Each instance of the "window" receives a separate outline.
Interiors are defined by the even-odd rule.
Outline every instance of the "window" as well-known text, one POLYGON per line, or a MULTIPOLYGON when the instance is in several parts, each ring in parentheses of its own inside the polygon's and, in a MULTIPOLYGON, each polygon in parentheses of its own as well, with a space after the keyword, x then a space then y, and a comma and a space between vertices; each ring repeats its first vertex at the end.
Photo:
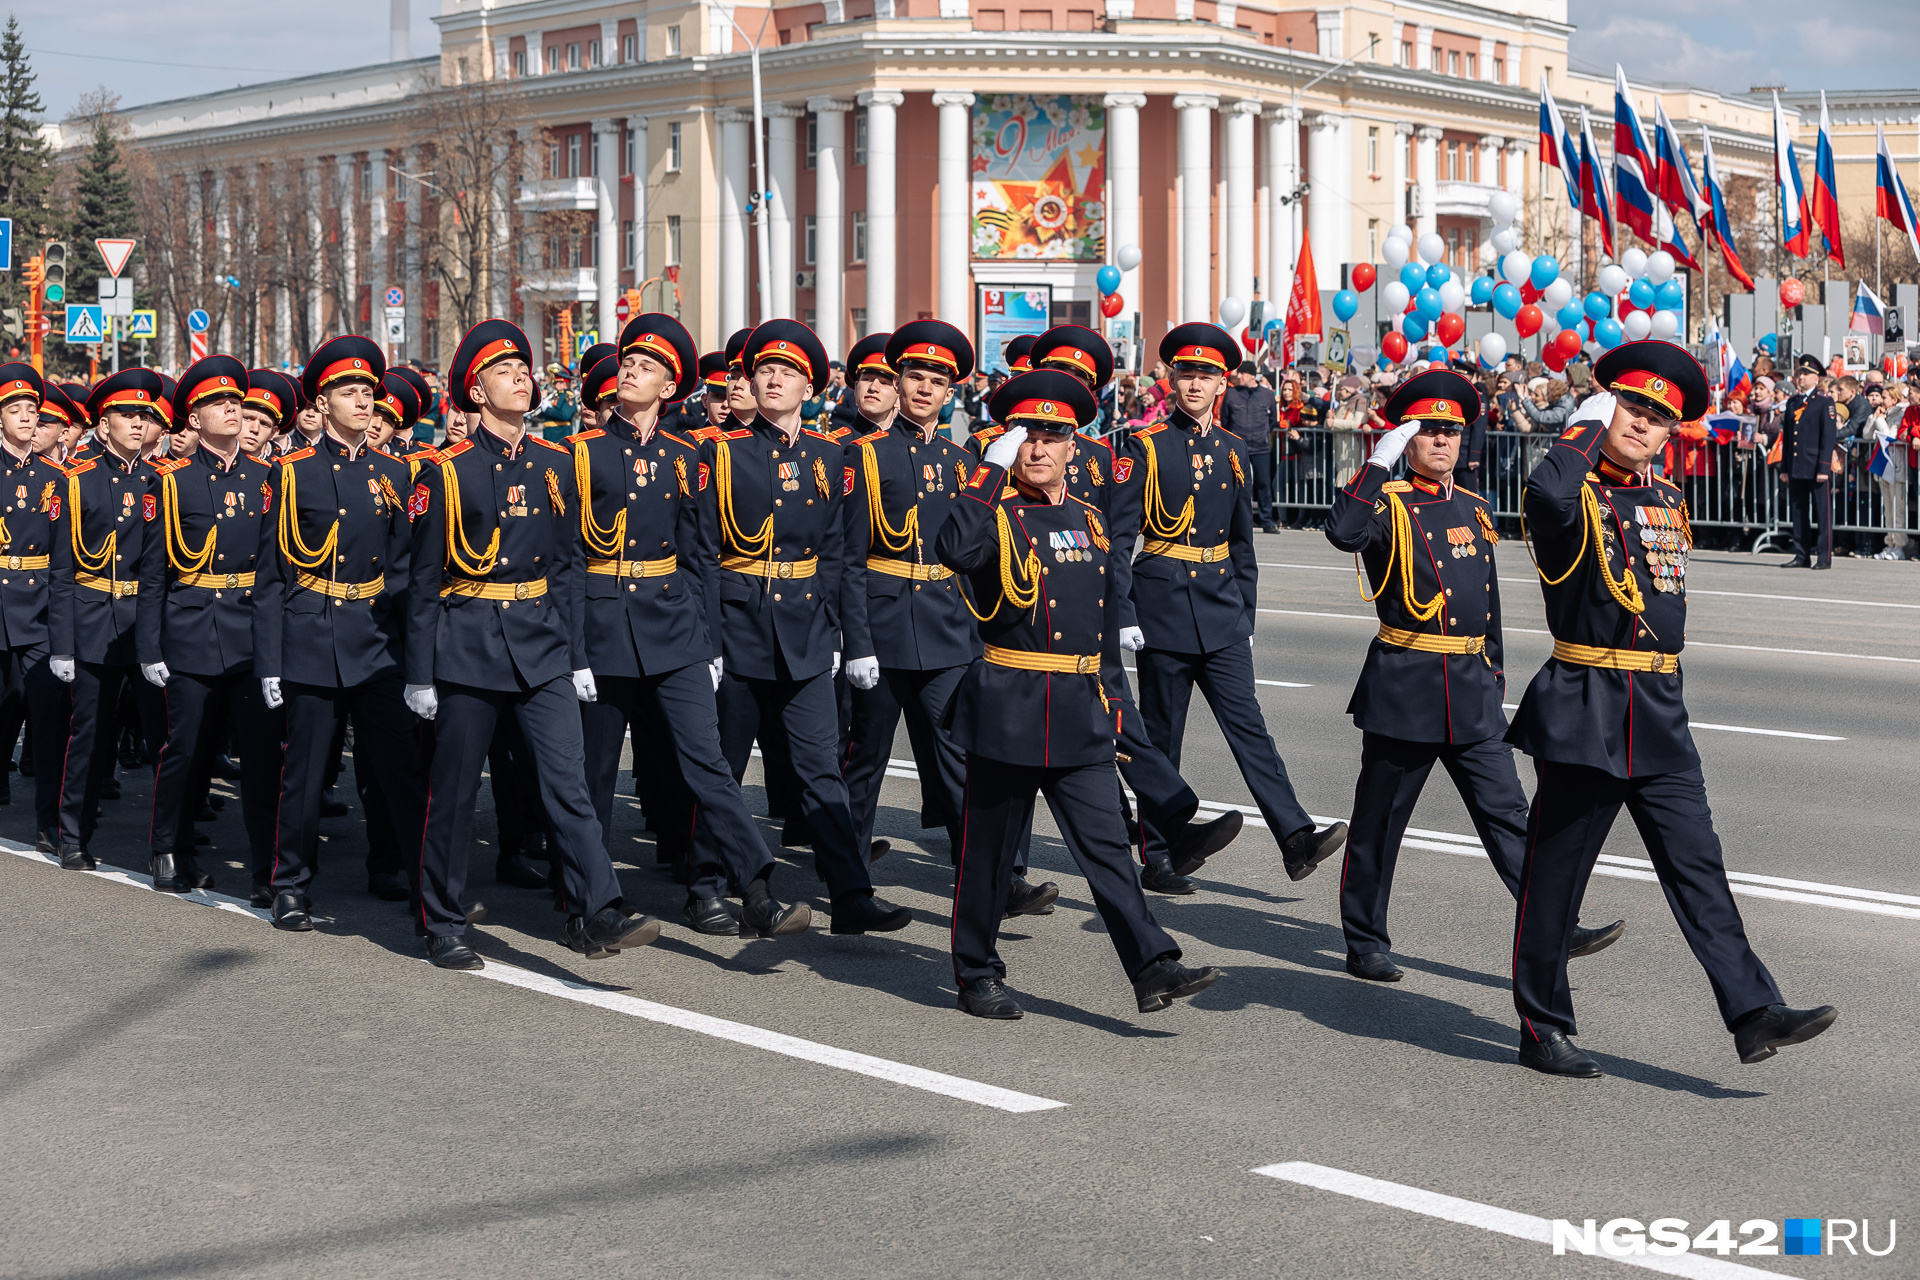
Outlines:
POLYGON ((1449 261, 1456 261, 1460 255, 1460 234, 1458 228, 1449 228, 1446 234, 1447 248, 1447 254, 1449 261))
POLYGON ((364 202, 372 199, 373 176, 372 169, 372 161, 365 160, 360 163, 360 200, 364 202))
POLYGON ((815 215, 805 215, 803 223, 803 262, 807 265, 813 265, 817 260, 818 239, 817 234, 817 221, 815 215))
POLYGON ((589 66, 597 67, 604 66, 602 41, 598 40, 589 41, 587 54, 589 66))
POLYGON ((577 43, 568 43, 567 48, 567 70, 578 70, 581 66, 581 46, 577 43))
POLYGON ((577 231, 569 233, 568 264, 570 268, 577 270, 586 265, 583 256, 583 236, 577 231))
POLYGON ((805 132, 805 168, 811 170, 816 169, 818 137, 818 120, 816 115, 808 113, 805 132))
POLYGON ((1449 51, 1447 56, 1448 74, 1457 77, 1460 73, 1460 54, 1456 51, 1449 51))
POLYGON ((639 131, 628 128, 625 132, 625 140, 622 173, 631 174, 636 171, 637 159, 637 142, 639 135, 639 131))
POLYGON ((853 121, 853 150, 852 165, 863 166, 867 163, 868 118, 864 110, 855 114, 853 121))
POLYGON ((1374 60, 1376 50, 1380 42, 1379 36, 1377 32, 1369 32, 1369 41, 1367 55, 1369 61, 1374 60))
POLYGON ((1368 221, 1367 248, 1368 255, 1367 262, 1373 262, 1378 258, 1379 238, 1379 220, 1371 217, 1368 221))
POLYGON ((809 308, 804 311, 803 321, 809 328, 813 328, 817 327, 816 309, 809 308))
POLYGON ((1492 78, 1495 83, 1505 83, 1506 78, 1505 71, 1505 59, 1495 58, 1491 60, 1492 78))
POLYGON ((545 68, 548 73, 558 72, 560 65, 560 50, 558 46, 550 46, 545 49, 545 68))
POLYGON ((671 122, 668 127, 667 169, 671 172, 680 172, 682 165, 682 125, 678 122, 671 122))
POLYGON ((630 34, 622 37, 621 61, 625 63, 634 63, 637 59, 637 36, 630 34))
POLYGON ((1367 148, 1366 153, 1367 173, 1372 174, 1380 173, 1379 156, 1379 127, 1369 127, 1367 133, 1367 148))
POLYGON ((669 25, 666 32, 667 56, 672 57, 681 56, 681 29, 679 25, 669 25))
POLYGON ((1443 175, 1446 180, 1455 180, 1458 176, 1458 151, 1457 144, 1448 143, 1443 149, 1444 153, 1443 175))
POLYGON ((865 263, 867 254, 867 214, 863 211, 856 211, 851 215, 852 227, 852 242, 851 261, 857 263, 865 263))
POLYGON ((561 164, 559 143, 550 144, 548 157, 547 174, 548 178, 557 178, 561 176, 561 164))
POLYGON ((629 268, 636 264, 635 222, 631 220, 624 220, 622 228, 623 260, 622 265, 629 268))
POLYGON ((466 84, 469 79, 469 63, 467 58, 463 56, 457 59, 456 84, 466 84))
POLYGON ((515 78, 525 78, 528 74, 528 55, 524 49, 514 54, 513 69, 515 78))
POLYGON ((567 140, 567 168, 565 176, 569 178, 577 178, 581 176, 581 135, 576 133, 569 136, 567 140))
POLYGON ((682 219, 680 215, 667 215, 666 220, 666 241, 667 265, 678 265, 681 260, 682 232, 682 219))
POLYGON ((1477 183, 1482 181, 1480 162, 1480 150, 1476 147, 1468 147, 1467 151, 1469 162, 1471 180, 1477 183))
POLYGON ((1402 42, 1400 46, 1400 66, 1411 69, 1414 61, 1414 45, 1410 42, 1402 42))
POLYGON ((858 341, 868 336, 867 308, 852 308, 850 314, 853 330, 853 341, 858 341))

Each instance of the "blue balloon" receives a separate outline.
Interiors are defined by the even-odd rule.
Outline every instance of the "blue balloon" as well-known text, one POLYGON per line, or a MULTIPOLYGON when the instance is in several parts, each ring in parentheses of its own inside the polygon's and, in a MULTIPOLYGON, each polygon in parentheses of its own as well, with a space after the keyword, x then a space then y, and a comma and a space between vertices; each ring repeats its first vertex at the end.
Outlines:
POLYGON ((1358 310, 1359 300, 1356 293, 1348 289, 1341 289, 1335 293, 1332 299, 1332 308, 1337 318, 1344 323, 1350 320, 1358 310))
POLYGON ((1556 312, 1555 319, 1561 329, 1572 329, 1578 326, 1585 318, 1585 314, 1579 302, 1571 300, 1556 312))
POLYGON ((1596 321, 1606 318, 1611 314, 1612 307, 1611 300, 1604 294, 1596 290, 1585 296, 1583 307, 1586 316, 1596 321))
POLYGON ((1686 288, 1683 282, 1676 278, 1672 278, 1657 287, 1654 297, 1655 309, 1662 310, 1680 311, 1684 307, 1686 300, 1686 288))
POLYGON ((1402 284, 1412 293, 1416 293, 1427 284, 1427 267, 1417 262, 1407 262, 1401 269, 1399 278, 1402 284))
POLYGON ((1635 308, 1643 310, 1647 309, 1657 296, 1655 286, 1643 277, 1632 282, 1628 290, 1628 298, 1635 308))
POLYGON ((1390 370, 1393 366, 1393 362, 1388 359, 1383 353, 1376 358, 1376 367, 1382 370, 1390 370))
POLYGON ((1426 283, 1436 289, 1447 282, 1451 277, 1451 271, 1445 263, 1435 263, 1428 267, 1426 273, 1426 283))
POLYGON ((1536 290, 1543 290, 1559 277, 1560 265, 1553 255, 1540 255, 1534 259, 1530 272, 1530 280, 1536 290))
POLYGON ((1495 311, 1504 318, 1513 319, 1523 305, 1523 299, 1519 289, 1509 282, 1502 282, 1493 290, 1492 304, 1495 311))
POLYGON ((1447 349, 1441 346, 1436 345, 1428 348, 1425 358, 1430 362, 1437 362, 1444 363, 1449 359, 1447 349))
POLYGON ((1478 306, 1484 306, 1490 302, 1495 286, 1494 282, 1490 276, 1477 276, 1472 283, 1469 296, 1471 305, 1478 306))
POLYGON ((1430 323, 1437 320, 1444 310, 1444 305, 1437 290, 1431 286, 1423 286, 1418 292, 1415 299, 1415 310, 1426 322, 1430 323))
POLYGON ((1103 297, 1118 292, 1122 282, 1122 274, 1118 267, 1111 264, 1101 266, 1096 274, 1096 286, 1103 297))
POLYGON ((1598 321, 1594 326, 1593 338, 1604 349, 1610 350, 1620 344, 1624 337, 1624 332, 1620 322, 1611 318, 1605 318, 1598 321))
POLYGON ((1417 311, 1403 316, 1401 320, 1401 328, 1404 335, 1411 341, 1417 342, 1426 336, 1428 322, 1417 311))
POLYGON ((1282 328, 1283 323, 1279 318, 1267 320, 1263 333, 1271 333, 1282 328))

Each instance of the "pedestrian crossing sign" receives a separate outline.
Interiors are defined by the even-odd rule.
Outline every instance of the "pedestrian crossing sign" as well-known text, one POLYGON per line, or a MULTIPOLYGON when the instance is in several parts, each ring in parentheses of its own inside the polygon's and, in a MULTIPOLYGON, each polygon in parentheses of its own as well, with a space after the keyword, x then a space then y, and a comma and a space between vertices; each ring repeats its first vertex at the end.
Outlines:
POLYGON ((97 344, 104 341, 104 321, 103 308, 99 305, 68 304, 65 309, 65 341, 69 344, 97 344))
POLYGON ((157 337, 157 312, 152 309, 134 310, 128 318, 126 333, 131 340, 149 340, 157 337))

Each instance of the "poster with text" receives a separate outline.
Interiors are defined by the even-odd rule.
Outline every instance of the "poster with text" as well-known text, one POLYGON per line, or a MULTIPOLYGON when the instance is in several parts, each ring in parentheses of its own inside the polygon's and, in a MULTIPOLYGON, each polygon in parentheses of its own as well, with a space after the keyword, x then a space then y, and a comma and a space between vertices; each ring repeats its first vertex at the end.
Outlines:
POLYGON ((1004 349, 1012 338, 1023 335, 1040 335, 1051 326, 1051 287, 1041 285, 1006 288, 983 286, 979 288, 979 368, 988 374, 1010 372, 1004 349))
POLYGON ((1100 262, 1105 258, 1104 155, 1105 108, 1098 97, 1063 95, 986 95, 982 95, 972 114, 972 247, 974 258, 1100 262))

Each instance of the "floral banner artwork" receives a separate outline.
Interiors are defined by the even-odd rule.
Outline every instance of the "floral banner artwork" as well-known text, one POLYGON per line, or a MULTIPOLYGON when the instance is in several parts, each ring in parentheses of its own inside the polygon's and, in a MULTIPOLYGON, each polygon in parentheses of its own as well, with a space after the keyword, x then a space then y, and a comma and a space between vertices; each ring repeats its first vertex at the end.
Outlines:
POLYGON ((1105 256, 1104 157, 1105 108, 1097 96, 982 95, 972 114, 972 247, 975 258, 1103 262, 1105 256))

